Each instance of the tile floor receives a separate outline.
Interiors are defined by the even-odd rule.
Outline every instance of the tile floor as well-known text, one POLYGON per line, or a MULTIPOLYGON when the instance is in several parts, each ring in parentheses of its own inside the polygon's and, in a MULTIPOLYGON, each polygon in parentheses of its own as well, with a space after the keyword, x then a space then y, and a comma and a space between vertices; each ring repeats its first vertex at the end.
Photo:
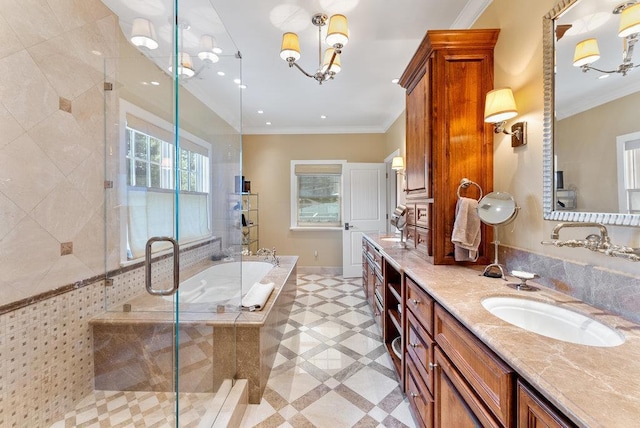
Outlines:
MULTIPOLYGON (((346 278, 311 274, 298 276, 297 295, 261 404, 249 405, 242 422, 242 427, 415 427, 407 400, 403 398, 391 361, 381 340, 380 332, 362 292, 360 278, 346 278)), ((97 391, 92 395, 85 398, 75 410, 66 414, 64 419, 56 423, 51 427, 169 427, 174 425, 173 408, 173 393, 97 391)), ((189 427, 198 426, 198 419, 205 413, 212 394, 182 394, 180 426, 189 427)))

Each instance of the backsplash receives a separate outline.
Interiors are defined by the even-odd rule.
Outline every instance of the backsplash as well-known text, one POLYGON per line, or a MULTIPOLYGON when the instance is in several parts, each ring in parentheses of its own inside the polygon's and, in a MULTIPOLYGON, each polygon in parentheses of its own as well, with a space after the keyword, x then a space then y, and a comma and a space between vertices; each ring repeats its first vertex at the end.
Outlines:
POLYGON ((581 300, 589 304, 620 316, 636 323, 640 323, 640 278, 627 274, 613 271, 605 267, 590 265, 542 255, 510 247, 500 246, 500 258, 506 266, 508 271, 515 270, 521 270, 538 274, 541 277, 534 281, 581 300))

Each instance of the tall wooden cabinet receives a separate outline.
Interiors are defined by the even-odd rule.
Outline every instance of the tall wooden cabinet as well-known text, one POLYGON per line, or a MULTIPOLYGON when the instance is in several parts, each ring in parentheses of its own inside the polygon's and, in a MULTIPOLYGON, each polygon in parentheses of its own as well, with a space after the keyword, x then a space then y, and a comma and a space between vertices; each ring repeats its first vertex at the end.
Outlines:
MULTIPOLYGON (((486 93, 493 88, 493 49, 499 33, 497 29, 481 30, 446 30, 428 31, 400 80, 400 85, 406 89, 406 196, 409 213, 407 233, 408 242, 434 264, 455 264, 451 236, 454 222, 458 187, 462 178, 468 178, 481 186, 485 194, 491 191, 493 186, 493 132, 491 126, 484 123, 484 101, 486 93)), ((483 224, 479 263, 489 263, 489 245, 492 239, 491 229, 483 224)), ((474 185, 463 191, 462 196, 479 198, 474 185)))

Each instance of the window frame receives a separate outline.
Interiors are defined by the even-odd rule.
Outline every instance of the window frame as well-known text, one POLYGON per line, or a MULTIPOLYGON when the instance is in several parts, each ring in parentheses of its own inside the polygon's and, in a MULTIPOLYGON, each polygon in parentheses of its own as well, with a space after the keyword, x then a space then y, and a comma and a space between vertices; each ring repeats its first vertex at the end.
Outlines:
MULTIPOLYGON (((145 190, 154 193, 176 193, 174 168, 170 169, 170 188, 152 187, 148 181, 147 186, 132 186, 128 179, 128 172, 131 167, 126 139, 129 129, 134 129, 127 126, 127 113, 146 122, 151 125, 172 134, 174 130, 173 124, 123 99, 119 99, 119 145, 120 149, 119 162, 119 167, 124 176, 123 184, 118 186, 119 200, 126 201, 129 189, 145 190)), ((199 147, 192 150, 187 148, 180 147, 181 150, 185 150, 189 153, 197 153, 197 150, 202 149, 203 160, 207 158, 208 162, 202 162, 203 175, 201 184, 199 178, 197 185, 204 191, 181 190, 177 191, 182 195, 199 195, 206 196, 208 209, 207 219, 209 231, 209 235, 203 235, 198 238, 180 238, 180 245, 196 243, 213 237, 213 219, 212 198, 213 186, 211 170, 213 163, 213 144, 206 141, 179 127, 180 140, 185 139, 188 144, 199 147)), ((124 266, 139 261, 142 257, 130 258, 128 252, 128 212, 125 202, 124 209, 120 209, 120 264, 124 266)), ((171 140, 169 146, 172 162, 175 161, 175 146, 171 140)), ((148 134, 143 130, 135 130, 142 134, 163 141, 160 137, 148 134)), ((177 173, 181 171, 179 163, 177 173)), ((149 144, 147 144, 147 156, 149 149, 149 144)))
POLYGON ((344 216, 343 202, 344 190, 344 179, 343 175, 344 169, 344 165, 348 162, 345 160, 291 160, 290 165, 290 230, 295 231, 317 231, 342 230, 342 223, 344 216), (310 225, 298 224, 298 205, 299 199, 298 176, 296 173, 296 165, 340 165, 342 170, 340 174, 339 217, 338 224, 333 223, 323 227, 321 223, 310 225))

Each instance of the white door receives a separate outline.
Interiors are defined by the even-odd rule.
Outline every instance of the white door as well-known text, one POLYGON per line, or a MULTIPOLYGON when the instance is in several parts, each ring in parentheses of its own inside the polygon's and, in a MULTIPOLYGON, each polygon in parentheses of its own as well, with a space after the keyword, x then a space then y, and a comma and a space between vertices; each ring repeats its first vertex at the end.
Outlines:
POLYGON ((362 234, 367 233, 385 233, 387 220, 386 203, 386 172, 384 163, 346 163, 343 169, 343 216, 344 220, 343 231, 343 277, 359 277, 362 273, 362 234))

